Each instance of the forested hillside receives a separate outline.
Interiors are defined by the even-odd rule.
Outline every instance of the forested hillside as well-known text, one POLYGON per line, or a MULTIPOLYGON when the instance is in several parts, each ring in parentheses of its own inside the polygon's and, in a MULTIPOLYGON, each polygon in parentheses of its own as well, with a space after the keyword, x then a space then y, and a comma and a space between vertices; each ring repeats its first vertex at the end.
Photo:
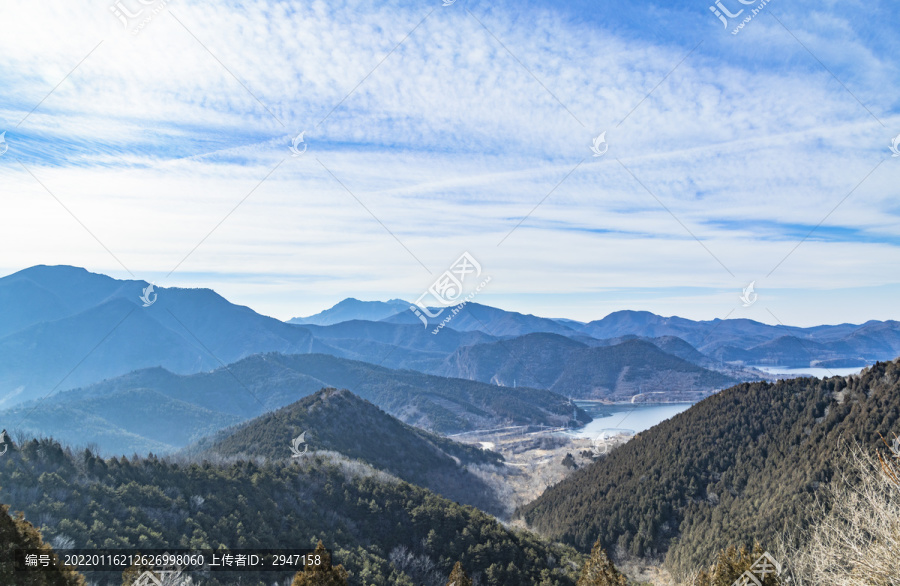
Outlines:
POLYGON ((53 569, 26 575, 16 571, 12 562, 16 549, 43 550, 43 553, 50 554, 54 549, 44 542, 40 534, 34 526, 19 515, 12 517, 8 514, 9 506, 0 504, 0 584, 23 586, 85 586, 86 584, 82 576, 68 569, 53 569))
MULTIPOLYGON (((648 389, 660 389, 671 395, 681 392, 709 392, 734 384, 737 380, 719 372, 712 371, 662 350, 651 341, 634 339, 603 346, 592 345, 556 334, 535 333, 501 342, 483 343, 460 348, 447 359, 438 373, 445 376, 464 378, 508 386, 516 385, 547 389, 577 398, 625 400, 648 389)), ((668 340, 667 345, 676 346, 668 340)))
POLYGON ((551 545, 528 533, 507 529, 488 515, 473 508, 455 504, 428 491, 344 458, 312 454, 290 462, 274 461, 261 465, 246 461, 219 466, 208 463, 171 462, 153 457, 133 459, 101 459, 89 452, 72 453, 49 440, 33 440, 0 458, 0 502, 7 503, 41 528, 45 538, 65 537, 82 548, 289 548, 314 548, 320 539, 334 552, 334 561, 350 571, 351 583, 391 586, 433 583, 436 575, 445 580, 457 560, 472 574, 480 574, 488 584, 519 586, 524 584, 573 585, 582 557, 569 548, 551 545))
POLYGON ((598 536, 604 547, 639 556, 665 553, 668 564, 678 572, 710 563, 717 551, 731 544, 759 542, 765 546, 773 544, 780 532, 808 525, 813 514, 809 506, 822 494, 821 485, 831 480, 841 452, 853 441, 874 448, 882 434, 900 431, 900 361, 876 364, 857 376, 741 384, 706 399, 686 411, 643 433, 597 462, 571 475, 520 511, 521 517, 537 530, 587 551, 598 536))
POLYGON ((440 377, 407 370, 396 370, 322 354, 286 355, 272 353, 252 356, 213 371, 181 376, 160 368, 145 369, 54 396, 53 401, 27 403, 0 412, 0 419, 14 422, 16 429, 34 436, 52 436, 77 447, 94 442, 106 455, 174 451, 219 430, 292 403, 324 387, 346 388, 405 422, 444 434, 514 424, 565 426, 575 413, 582 424, 592 419, 584 411, 569 404, 566 398, 550 391, 522 387, 514 389, 465 380, 440 377))
POLYGON ((499 454, 456 442, 403 423, 347 390, 331 389, 322 390, 293 404, 220 433, 185 449, 184 453, 199 458, 262 456, 274 460, 288 460, 293 456, 291 440, 303 433, 303 442, 296 449, 300 451, 334 451, 352 459, 358 459, 377 469, 388 472, 408 482, 426 487, 452 500, 472 505, 494 514, 502 514, 506 507, 499 500, 493 488, 468 470, 467 466, 489 466, 501 464, 503 459, 499 454))

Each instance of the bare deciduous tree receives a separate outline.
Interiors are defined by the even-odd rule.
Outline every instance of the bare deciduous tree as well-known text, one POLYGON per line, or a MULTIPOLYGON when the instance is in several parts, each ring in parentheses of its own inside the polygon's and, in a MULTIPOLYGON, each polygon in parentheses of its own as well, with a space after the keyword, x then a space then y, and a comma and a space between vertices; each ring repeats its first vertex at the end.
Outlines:
POLYGON ((896 439, 887 453, 874 457, 858 446, 850 450, 849 465, 830 486, 831 508, 807 534, 804 545, 790 552, 790 571, 793 584, 823 586, 856 586, 863 584, 874 586, 900 586, 900 443, 896 439))

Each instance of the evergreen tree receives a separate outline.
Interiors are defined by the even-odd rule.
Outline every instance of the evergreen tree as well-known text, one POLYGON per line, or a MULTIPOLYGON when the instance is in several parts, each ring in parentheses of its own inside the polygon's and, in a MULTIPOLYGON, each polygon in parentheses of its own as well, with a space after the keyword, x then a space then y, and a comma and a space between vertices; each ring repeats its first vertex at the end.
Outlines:
POLYGON ((875 364, 858 375, 825 379, 799 378, 770 383, 745 383, 713 395, 688 410, 644 432, 600 460, 547 489, 539 498, 520 508, 517 514, 533 530, 588 552, 598 535, 607 551, 616 550, 655 557, 665 553, 665 565, 673 574, 683 576, 716 560, 717 553, 732 544, 802 540, 803 528, 813 526, 833 505, 826 488, 840 470, 834 454, 840 445, 857 443, 869 451, 900 428, 900 360, 875 364))
POLYGON ((306 565, 303 571, 297 573, 294 578, 292 586, 348 586, 348 573, 341 565, 335 566, 331 565, 330 556, 320 539, 313 555, 320 556, 321 564, 317 565, 306 565))
POLYGON ((447 586, 473 586, 473 582, 466 574, 460 562, 457 561, 452 570, 447 583, 447 586))
MULTIPOLYGON (((344 570, 354 583, 376 586, 416 586, 427 583, 444 585, 454 562, 462 559, 467 573, 484 576, 484 583, 508 585, 574 586, 584 557, 571 548, 546 542, 529 533, 509 530, 487 514, 456 504, 412 484, 388 482, 372 475, 365 465, 329 455, 314 454, 300 462, 268 461, 262 464, 245 460, 216 464, 207 461, 184 465, 153 458, 100 458, 90 452, 72 453, 49 439, 29 441, 12 457, 0 457, 0 478, 16 478, 16 490, 0 490, 0 500, 15 503, 29 520, 43 515, 48 528, 46 537, 61 545, 71 541, 84 548, 145 550, 183 548, 210 550, 233 548, 277 549, 287 543, 303 543, 311 535, 329 535, 344 570), (448 562, 440 552, 453 552, 448 562), (316 502, 320 507, 310 508, 307 502, 316 502), (299 490, 305 498, 295 498, 299 490)), ((229 578, 260 585, 266 576, 251 571, 213 579, 231 585, 229 578)), ((121 575, 94 576, 85 571, 85 579, 105 578, 109 586, 121 584, 121 575)), ((298 583, 316 584, 321 576, 309 569, 298 583)), ((0 586, 18 583, 0 576, 0 586)))
MULTIPOLYGON (((715 563, 706 571, 701 571, 695 578, 692 586, 731 586, 741 578, 765 552, 757 542, 751 552, 744 546, 738 548, 732 545, 719 553, 715 563)), ((781 583, 777 575, 773 574, 766 574, 762 580, 763 586, 777 586, 781 583)), ((751 579, 747 584, 755 584, 751 579)))
POLYGON ((582 572, 576 586, 627 586, 628 582, 626 577, 618 571, 608 557, 606 551, 602 548, 599 538, 595 543, 592 549, 591 555, 582 568, 582 572))
POLYGON ((85 586, 84 578, 79 574, 69 569, 39 570, 28 572, 16 572, 13 561, 16 549, 30 549, 41 550, 47 554, 52 554, 53 550, 49 545, 44 544, 39 531, 30 523, 25 521, 21 513, 14 518, 8 514, 9 505, 0 505, 0 560, 4 560, 0 565, 0 584, 14 584, 24 586, 85 586))

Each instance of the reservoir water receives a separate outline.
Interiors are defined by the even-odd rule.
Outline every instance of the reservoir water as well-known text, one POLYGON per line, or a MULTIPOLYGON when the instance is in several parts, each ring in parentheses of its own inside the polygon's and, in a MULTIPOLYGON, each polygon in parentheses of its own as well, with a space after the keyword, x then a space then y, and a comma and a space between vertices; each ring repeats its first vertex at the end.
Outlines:
POLYGON ((774 366, 755 366, 753 367, 770 374, 777 375, 782 375, 786 378, 795 378, 807 376, 812 376, 820 378, 827 378, 833 376, 845 376, 853 374, 858 374, 862 369, 862 367, 846 368, 825 368, 817 367, 789 368, 774 366))
MULTIPOLYGON (((582 401, 576 400, 575 403, 592 417, 593 421, 581 428, 565 432, 569 436, 595 438, 604 430, 615 429, 631 430, 638 433, 647 429, 688 409, 694 403, 670 403, 610 404, 593 401, 582 401)), ((832 368, 828 369, 815 367, 795 368, 764 366, 755 366, 760 370, 787 378, 794 378, 806 376, 814 376, 822 378, 833 376, 845 376, 859 373, 862 368, 832 368)))
POLYGON ((693 403, 619 404, 606 404, 590 401, 580 401, 576 400, 575 403, 593 417, 593 421, 579 429, 573 430, 567 433, 574 436, 594 438, 604 429, 628 429, 637 433, 645 430, 688 409, 693 403))

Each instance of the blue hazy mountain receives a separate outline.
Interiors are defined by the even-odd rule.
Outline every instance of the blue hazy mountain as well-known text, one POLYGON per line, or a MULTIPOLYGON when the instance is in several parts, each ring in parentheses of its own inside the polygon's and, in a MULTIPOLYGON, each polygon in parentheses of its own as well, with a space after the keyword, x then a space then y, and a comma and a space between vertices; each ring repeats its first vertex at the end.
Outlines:
POLYGON ((309 317, 298 317, 288 320, 288 323, 305 325, 305 324, 326 326, 353 320, 378 321, 395 315, 404 311, 408 311, 411 303, 398 299, 393 299, 386 302, 378 301, 363 301, 352 298, 347 298, 330 308, 309 317))
MULTIPOLYGON (((881 360, 890 360, 900 354, 900 321, 870 321, 860 325, 851 324, 825 325, 806 328, 778 325, 774 326, 746 319, 695 321, 677 317, 664 317, 645 311, 617 311, 601 319, 584 324, 578 331, 594 338, 614 338, 629 335, 651 338, 673 336, 680 338, 711 358, 727 362, 740 361, 746 364, 768 364, 793 367, 805 367, 814 362, 832 366, 861 366, 881 360)), ((572 327, 577 327, 577 323, 566 322, 572 327)))
MULTIPOLYGON (((469 302, 457 311, 444 329, 449 328, 459 331, 482 331, 494 336, 518 336, 539 332, 545 332, 571 336, 578 335, 578 331, 553 319, 504 310, 476 303, 469 302)), ((407 310, 383 320, 390 323, 407 324, 418 324, 420 328, 431 330, 450 316, 454 308, 445 308, 437 318, 426 318, 430 327, 426 328, 423 323, 407 306, 407 310)), ((433 313, 437 313, 438 308, 429 308, 433 313)))
MULTIPOLYGON (((438 373, 447 376, 466 378, 507 386, 520 385, 547 389, 577 398, 626 400, 643 392, 665 390, 669 399, 678 398, 696 400, 712 392, 736 384, 737 380, 720 372, 713 371, 666 352, 649 340, 633 339, 607 345, 589 345, 577 340, 549 333, 536 333, 507 340, 463 347, 447 358, 438 373)), ((703 357, 683 341, 679 344, 671 338, 661 338, 658 343, 691 356, 703 357)))
POLYGON ((421 324, 402 324, 354 320, 328 326, 303 326, 312 336, 344 357, 370 362, 393 368, 412 369, 434 374, 438 372, 443 361, 458 348, 476 344, 493 342, 502 339, 479 331, 461 331, 445 328, 437 335, 433 335, 431 329, 425 330, 421 324))
POLYGON ((123 374, 139 368, 161 366, 179 374, 210 370, 258 352, 278 351, 287 353, 321 351, 340 353, 329 348, 320 347, 309 332, 229 302, 210 289, 156 288, 156 302, 146 308, 140 298, 147 282, 117 280, 78 268, 63 266, 37 266, 0 279, 0 407, 123 374))
MULTIPOLYGON (((567 319, 551 319, 507 311, 475 303, 468 303, 456 313, 441 332, 449 328, 459 331, 480 331, 499 338, 527 335, 533 333, 553 333, 580 340, 589 345, 597 345, 593 340, 620 340, 631 337, 650 339, 679 338, 704 355, 698 364, 705 366, 704 360, 712 359, 715 363, 738 362, 749 365, 775 365, 787 367, 807 367, 814 363, 825 366, 860 366, 900 356, 900 321, 870 321, 860 325, 852 324, 824 325, 805 328, 779 325, 774 326, 747 319, 739 319, 696 321, 675 316, 666 317, 643 311, 622 310, 610 314, 602 319, 584 323, 567 319)), ((413 312, 406 311, 382 320, 391 323, 417 324, 425 330, 425 326, 413 312)), ((427 318, 429 332, 451 314, 451 309, 446 309, 436 318, 427 318)))
MULTIPOLYGON (((66 389, 85 386, 143 368, 160 367, 177 374, 203 373, 257 353, 278 352, 286 354, 319 353, 434 374, 445 373, 445 360, 461 348, 500 341, 540 327, 601 344, 553 320, 472 304, 456 316, 451 325, 435 335, 407 309, 383 321, 353 320, 326 326, 288 324, 231 303, 210 289, 156 288, 154 303, 146 308, 141 296, 147 282, 115 279, 69 266, 36 266, 0 279, 0 298, 4 302, 0 329, 0 409, 66 389), (498 331, 492 335, 464 326, 486 322, 498 331)), ((367 302, 347 302, 350 307, 367 302)))
MULTIPOLYGON (((513 424, 565 426, 573 417, 573 408, 562 395, 541 389, 499 387, 475 381, 441 377, 408 370, 399 371, 324 354, 289 355, 268 353, 253 355, 209 372, 179 375, 160 367, 143 369, 49 397, 27 402, 0 412, 0 419, 10 431, 19 430, 34 436, 51 436, 72 445, 94 444, 105 453, 121 454, 174 451, 221 429, 283 407, 328 386, 347 389, 408 424, 446 434, 513 424)), ((575 410, 580 423, 590 422, 590 417, 579 409, 575 410)))
MULTIPOLYGON (((591 347, 611 346, 635 338, 645 339, 664 352, 698 366, 733 376, 724 362, 808 367, 813 362, 830 367, 863 365, 900 355, 900 323, 893 321, 803 328, 768 325, 746 319, 701 321, 659 316, 648 312, 620 311, 590 323, 550 319, 469 303, 454 314, 448 309, 426 326, 399 299, 384 303, 349 300, 319 315, 318 321, 344 320, 330 325, 290 324, 259 314, 249 308, 233 304, 210 289, 157 288, 149 308, 140 298, 147 282, 115 279, 70 266, 37 266, 0 278, 0 409, 66 389, 85 386, 139 369, 160 366, 178 375, 205 372, 258 353, 277 352, 287 354, 320 353, 391 367, 489 381, 506 367, 495 351, 497 362, 478 358, 478 379, 469 374, 464 360, 456 359, 455 369, 448 369, 448 357, 473 356, 480 351, 465 350, 485 344, 506 343, 531 334, 555 334, 591 347), (452 315, 448 325, 435 334, 435 325, 452 315), (343 320, 361 311, 370 319, 343 320), (393 311, 400 311, 382 319, 373 319, 393 311)), ((656 361, 653 349, 643 345, 645 367, 661 371, 647 374, 646 380, 665 380, 666 361, 656 361)), ((529 350, 529 368, 536 371, 553 368, 551 353, 529 350)), ((575 385, 570 394, 581 395, 587 379, 579 376, 566 378, 575 385)), ((513 343, 524 349, 535 343, 534 338, 513 343)), ((749 373, 737 376, 749 381, 749 373)))

